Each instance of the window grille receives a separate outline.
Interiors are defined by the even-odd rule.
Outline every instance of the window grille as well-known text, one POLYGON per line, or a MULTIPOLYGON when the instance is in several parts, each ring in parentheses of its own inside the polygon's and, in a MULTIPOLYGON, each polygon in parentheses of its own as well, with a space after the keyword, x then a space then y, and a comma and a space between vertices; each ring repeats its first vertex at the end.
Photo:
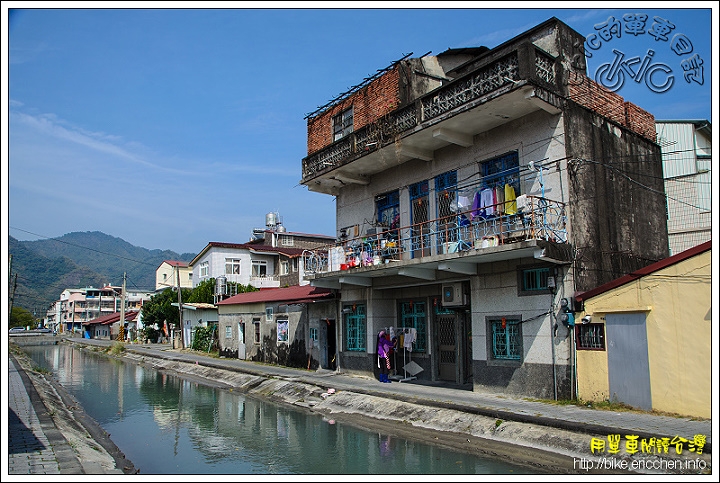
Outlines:
POLYGON ((430 231, 427 223, 429 219, 429 182, 426 180, 409 186, 409 191, 412 209, 411 214, 411 222, 412 226, 411 233, 412 254, 413 258, 430 255, 430 231))
POLYGON ((333 117, 333 141, 336 141, 340 139, 353 132, 353 109, 352 107, 348 109, 333 117))
POLYGON ((254 332, 254 342, 255 344, 259 344, 261 339, 260 324, 260 319, 258 318, 254 318, 253 320, 254 332))
POLYGON ((482 177, 482 188, 493 188, 496 186, 503 186, 507 183, 514 188, 516 195, 520 195, 519 161, 518 152, 514 151, 492 159, 485 161, 480 164, 480 168, 482 177))
POLYGON ((513 360, 520 360, 522 355, 522 341, 521 326, 518 320, 499 319, 490 321, 492 337, 492 354, 494 359, 513 360))
POLYGON ((411 327, 416 329, 416 339, 413 348, 413 352, 424 352, 427 350, 426 343, 427 326, 426 307, 426 302, 411 301, 401 303, 401 311, 400 318, 402 327, 411 327))
POLYGON ((521 283, 521 291, 526 292, 531 292, 535 293, 540 292, 544 292, 548 290, 548 281, 550 270, 546 266, 541 268, 535 268, 522 270, 521 283))
POLYGON ((579 350, 605 350, 604 324, 598 323, 588 323, 590 324, 575 325, 576 347, 579 350))
POLYGON ((366 351, 366 313, 364 305, 356 305, 354 306, 345 306, 344 311, 349 308, 349 313, 345 313, 346 341, 346 349, 349 351, 366 351))

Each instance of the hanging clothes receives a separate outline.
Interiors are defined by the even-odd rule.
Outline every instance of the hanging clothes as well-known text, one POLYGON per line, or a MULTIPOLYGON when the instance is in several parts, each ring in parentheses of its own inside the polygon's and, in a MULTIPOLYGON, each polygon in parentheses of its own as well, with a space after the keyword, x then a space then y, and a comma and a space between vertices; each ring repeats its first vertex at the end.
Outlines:
POLYGON ((505 184, 504 191, 505 206, 505 210, 506 214, 512 215, 517 213, 517 207, 515 190, 513 186, 509 184, 505 184))
POLYGON ((403 347, 408 350, 412 352, 412 345, 414 342, 416 337, 417 331, 415 328, 408 328, 405 334, 403 347))
POLYGON ((504 202, 505 198, 504 193, 504 187, 500 185, 494 186, 494 204, 498 215, 502 215, 505 210, 504 202))

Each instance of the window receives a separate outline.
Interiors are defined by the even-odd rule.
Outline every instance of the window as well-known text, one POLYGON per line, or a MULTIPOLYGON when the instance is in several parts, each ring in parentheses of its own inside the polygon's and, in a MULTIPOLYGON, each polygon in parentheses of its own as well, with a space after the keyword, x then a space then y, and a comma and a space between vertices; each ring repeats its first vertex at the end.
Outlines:
POLYGON ((316 328, 310 328, 309 337, 312 340, 316 342, 318 341, 318 329, 316 328))
POLYGON ((232 329, 229 325, 225 327, 225 338, 227 339, 231 339, 232 337, 232 329))
POLYGON ((266 321, 272 322, 271 321, 273 320, 273 309, 272 307, 268 307, 265 309, 266 315, 266 321))
POLYGON ((333 124, 333 141, 336 141, 353 132, 353 108, 351 107, 337 115, 333 116, 332 120, 333 124))
POLYGON ((492 350, 491 352, 493 359, 506 360, 521 360, 522 352, 522 340, 521 325, 519 320, 515 318, 505 317, 489 320, 492 350))
POLYGON ((240 259, 232 258, 225 258, 225 274, 230 275, 240 275, 240 259))
POLYGON ((254 334, 254 343, 256 344, 260 344, 260 337, 261 333, 260 328, 260 318, 253 318, 254 334))
POLYGON ((415 342, 413 348, 413 352, 426 352, 426 334, 427 330, 426 305, 425 301, 408 301, 400 304, 400 320, 401 327, 415 328, 417 332, 415 342))
POLYGON ((576 348, 579 350, 597 350, 604 351, 605 347, 604 324, 598 323, 590 323, 588 324, 575 325, 576 348))
POLYGON ((167 275, 165 272, 163 275, 163 281, 166 281, 167 279, 167 275))
POLYGON ((283 260, 281 261, 280 262, 280 275, 285 275, 289 274, 289 263, 287 260, 283 260))
POLYGON ((450 171, 435 177, 434 181, 435 187, 436 207, 438 222, 437 228, 439 235, 437 239, 438 248, 444 252, 443 244, 457 241, 457 231, 455 230, 456 224, 459 220, 457 214, 457 171, 450 171))
POLYGON ((357 304, 343 307, 345 319, 346 349, 349 351, 366 351, 366 314, 365 305, 357 304))
POLYGON ((289 235, 281 235, 280 238, 280 242, 282 246, 287 246, 289 247, 294 246, 294 237, 293 237, 289 235))
POLYGON ((209 271, 209 262, 205 261, 207 262, 202 262, 200 265, 200 275, 199 273, 200 278, 203 278, 208 277, 209 271))
POLYGON ((489 188, 508 184, 513 187, 517 195, 521 194, 520 190, 519 173, 519 161, 518 152, 515 151, 498 157, 482 162, 480 166, 480 173, 482 176, 482 188, 489 188))
POLYGON ((265 277, 267 274, 267 261, 263 260, 252 260, 252 277, 265 277))
POLYGON ((385 228, 394 229, 399 228, 399 213, 400 209, 399 194, 399 190, 376 196, 377 218, 378 224, 385 228))
POLYGON ((548 279, 550 275, 550 271, 549 267, 533 267, 531 268, 523 268, 518 271, 518 295, 534 295, 546 293, 549 293, 548 279))

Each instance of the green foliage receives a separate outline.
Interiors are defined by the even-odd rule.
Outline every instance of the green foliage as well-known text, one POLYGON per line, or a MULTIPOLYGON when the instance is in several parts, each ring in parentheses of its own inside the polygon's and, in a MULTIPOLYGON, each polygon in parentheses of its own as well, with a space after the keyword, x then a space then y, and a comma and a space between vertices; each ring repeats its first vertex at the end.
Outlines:
POLYGON ((13 306, 10 318, 9 324, 9 328, 16 327, 28 327, 34 329, 37 325, 37 321, 29 311, 21 307, 13 306))
POLYGON ((215 278, 209 278, 211 279, 204 280, 197 285, 186 298, 183 292, 183 302, 192 303, 214 303, 215 278))
MULTIPOLYGON (((172 303, 177 303, 177 292, 169 288, 151 297, 149 301, 145 302, 142 307, 142 318, 144 326, 152 326, 156 324, 158 328, 162 328, 165 321, 170 325, 178 324, 179 320, 179 310, 177 306, 172 306, 172 303)), ((186 290, 182 292, 183 296, 186 294, 186 290)))
POLYGON ((162 331, 157 330, 150 326, 145 326, 138 332, 140 333, 139 338, 143 343, 146 340, 152 342, 156 342, 162 331))
POLYGON ((128 284, 141 290, 153 291, 155 284, 155 270, 165 260, 191 261, 195 255, 190 253, 179 254, 169 250, 150 250, 132 245, 119 238, 113 237, 96 231, 70 233, 57 238, 33 241, 19 241, 9 235, 8 253, 12 256, 12 272, 19 274, 17 290, 19 305, 48 307, 51 303, 59 298, 61 292, 67 288, 77 288, 90 286, 99 288, 108 283, 117 286, 122 285, 122 273, 127 273, 128 284))
POLYGON ((109 353, 113 355, 119 355, 123 353, 126 349, 125 345, 123 343, 116 341, 111 346, 108 350, 109 353))
POLYGON ((192 348, 194 350, 202 351, 206 352, 210 350, 214 341, 216 328, 214 325, 209 327, 197 327, 195 333, 193 341, 192 348))

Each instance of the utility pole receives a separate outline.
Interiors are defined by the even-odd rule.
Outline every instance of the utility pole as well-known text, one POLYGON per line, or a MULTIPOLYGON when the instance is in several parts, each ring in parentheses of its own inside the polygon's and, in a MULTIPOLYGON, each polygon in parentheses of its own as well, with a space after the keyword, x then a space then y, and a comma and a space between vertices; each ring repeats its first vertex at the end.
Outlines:
POLYGON ((123 274, 123 280, 121 296, 121 308, 120 327, 119 333, 124 334, 125 316, 125 302, 126 280, 126 271, 123 274))
POLYGON ((181 294, 180 273, 179 266, 180 265, 176 264, 176 283, 178 296, 179 318, 180 340, 182 348, 184 348, 184 332, 183 315, 182 298, 181 294))

